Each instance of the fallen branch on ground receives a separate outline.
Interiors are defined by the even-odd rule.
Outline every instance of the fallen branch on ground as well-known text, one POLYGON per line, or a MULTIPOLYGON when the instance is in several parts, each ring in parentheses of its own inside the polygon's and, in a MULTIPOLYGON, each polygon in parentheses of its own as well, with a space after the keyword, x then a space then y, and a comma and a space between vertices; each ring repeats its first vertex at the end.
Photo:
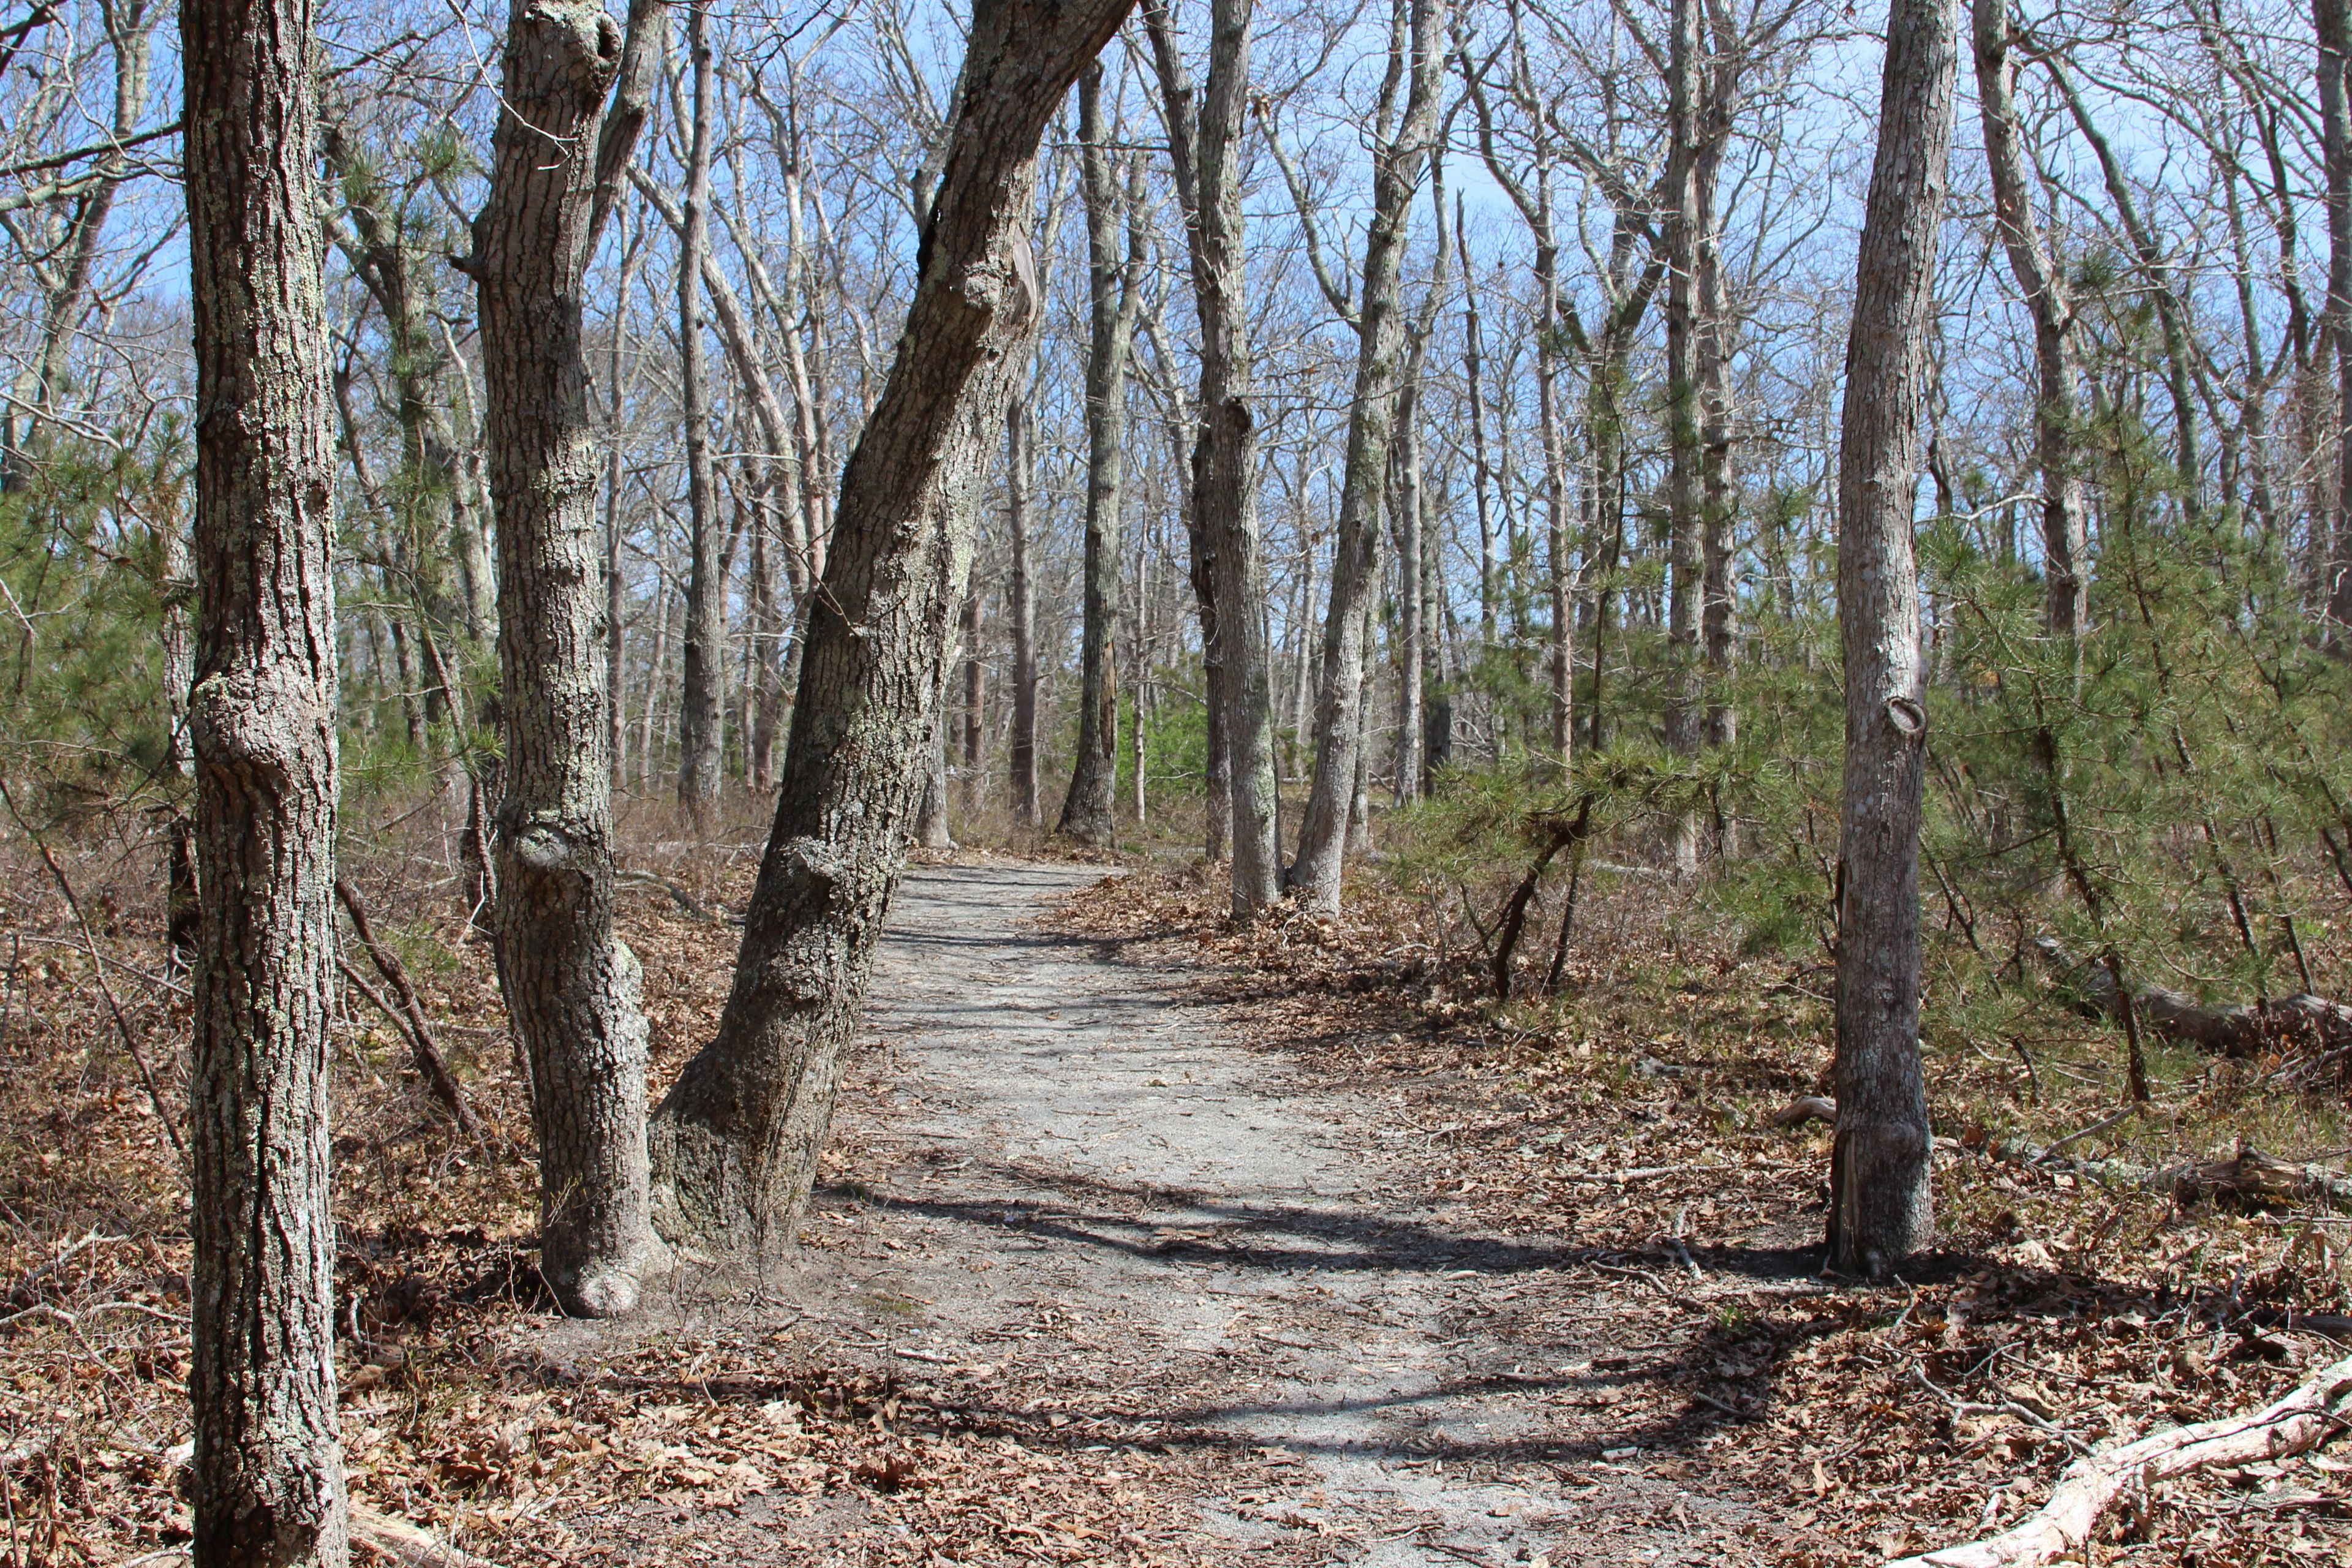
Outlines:
POLYGON ((355 1501, 350 1505, 351 1533, 353 1542, 406 1568, 497 1568, 487 1560, 471 1555, 407 1521, 378 1513, 355 1501))
MULTIPOLYGON (((2133 984, 2130 991, 2135 1015, 2140 1025, 2160 1037, 2231 1057, 2252 1057, 2284 1042, 2309 1041, 2329 1049, 2352 1047, 2352 1007, 2306 993, 2257 1004, 2206 1006, 2184 993, 2151 984, 2133 984)), ((2051 938, 2037 939, 2035 946, 2061 981, 2090 1012, 2105 1016, 2118 1016, 2121 994, 2115 975, 2099 963, 2080 963, 2051 938)))
POLYGON ((2103 1512, 2128 1489, 2142 1489, 2199 1469, 2275 1459, 2316 1447, 2344 1424, 2344 1412, 2352 1403, 2352 1357, 2336 1363, 2270 1406, 2257 1413, 2174 1429, 2077 1460, 2063 1473, 2047 1504, 2019 1524, 1993 1537, 1892 1562, 1886 1568, 2035 1568, 2084 1548, 2103 1512))
POLYGON ((1769 1117, 1769 1125, 1777 1129, 1787 1129, 1815 1120, 1835 1122, 1837 1111, 1835 1102, 1822 1096, 1803 1096, 1794 1100, 1787 1106, 1769 1117))

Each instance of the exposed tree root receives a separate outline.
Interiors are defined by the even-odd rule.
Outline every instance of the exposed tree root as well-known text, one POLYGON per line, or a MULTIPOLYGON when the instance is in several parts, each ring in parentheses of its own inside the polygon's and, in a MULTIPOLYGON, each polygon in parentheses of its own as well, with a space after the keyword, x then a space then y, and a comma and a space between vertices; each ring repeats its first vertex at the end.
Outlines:
POLYGON ((2352 1402, 2352 1357, 2336 1363, 2276 1402, 2257 1413, 2177 1428, 2077 1460, 2063 1473, 2047 1504, 2020 1523, 1996 1536, 1892 1562, 1886 1568, 2033 1568, 2083 1549, 2104 1511, 2122 1496, 2200 1469, 2273 1459, 2315 1447, 2339 1428, 2352 1402))

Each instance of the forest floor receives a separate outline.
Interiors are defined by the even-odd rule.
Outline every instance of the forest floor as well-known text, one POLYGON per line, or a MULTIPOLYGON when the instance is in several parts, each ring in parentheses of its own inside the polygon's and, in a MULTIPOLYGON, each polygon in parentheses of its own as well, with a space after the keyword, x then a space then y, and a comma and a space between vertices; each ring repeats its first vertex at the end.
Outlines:
MULTIPOLYGON (((619 1326, 562 1321, 537 1281, 530 1140, 488 962, 423 851, 393 843, 357 870, 489 1128, 474 1145, 432 1110, 385 1021, 355 1012, 340 1025, 336 1133, 344 1437, 354 1498, 496 1563, 1856 1564, 1976 1536, 2025 1514, 2081 1448, 2263 1404, 2343 1350, 2352 1321, 2335 1216, 2300 1203, 2190 1206, 2014 1152, 2087 1126, 2075 1152, 2210 1155, 2247 1136, 2300 1160, 2343 1152, 2339 1095, 2270 1090, 2276 1065, 2160 1057, 2156 1107, 2119 1127, 2099 1034, 2046 1022, 2017 1037, 2017 1060, 1940 1040, 1930 1051, 1940 1250, 1877 1288, 1819 1278, 1823 1130, 1772 1128, 1768 1112, 1822 1086, 1828 1042, 1815 966, 1748 957, 1638 878, 1591 889, 1558 997, 1538 1006, 1481 1000, 1478 961, 1369 869, 1344 922, 1287 915, 1235 933, 1202 872, 976 856, 913 869, 894 912, 814 1207, 794 1261, 762 1280, 684 1268, 646 1315, 619 1326)), ((0 886, 0 1564, 169 1563, 185 1558, 186 1186, 157 1106, 180 1100, 186 991, 152 967, 146 848, 94 842, 70 857, 89 928, 46 896, 38 861, 0 886)), ((2177 1483, 2114 1519, 2095 1551, 2103 1564, 2352 1563, 2351 1467, 2326 1452, 2177 1483)), ((711 912, 745 898, 757 846, 688 845, 645 836, 621 919, 646 969, 656 1092, 715 1025, 737 939, 711 912)))

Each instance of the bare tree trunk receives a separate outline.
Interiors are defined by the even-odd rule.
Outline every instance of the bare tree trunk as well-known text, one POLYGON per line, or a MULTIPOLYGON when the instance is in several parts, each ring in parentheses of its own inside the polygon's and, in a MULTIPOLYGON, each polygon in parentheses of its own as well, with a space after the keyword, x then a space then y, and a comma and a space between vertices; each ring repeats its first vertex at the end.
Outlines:
MULTIPOLYGON (((1701 334, 1698 244, 1702 225, 1699 161, 1701 74, 1701 0, 1673 0, 1668 73, 1669 126, 1666 184, 1672 202, 1664 221, 1667 265, 1666 341, 1668 471, 1668 578, 1664 738, 1668 750, 1681 755, 1696 754, 1700 738, 1699 612, 1702 490, 1698 392, 1701 334)), ((1696 872, 1698 860, 1697 817, 1687 810, 1675 823, 1674 866, 1682 876, 1696 872)))
POLYGON ((977 813, 983 799, 983 771, 985 673, 982 605, 977 583, 969 586, 965 597, 961 634, 965 654, 962 686, 963 720, 960 763, 964 776, 963 808, 968 815, 977 813))
POLYGON ((613 786, 616 791, 625 785, 625 583, 623 570, 624 533, 621 519, 621 499, 625 478, 622 426, 625 400, 624 381, 625 348, 631 287, 643 237, 641 224, 636 244, 625 242, 607 361, 605 521, 606 658, 607 722, 613 786))
POLYGON ((1496 641, 1497 572, 1495 531, 1488 502, 1493 479, 1487 447, 1482 383, 1482 337, 1476 279, 1471 262, 1460 195, 1456 196, 1455 233, 1464 274, 1465 360, 1474 472, 1474 496, 1479 539, 1479 611, 1482 647, 1491 647, 1496 641))
POLYGON ((1946 191, 1958 52, 1955 0, 1891 0, 1876 156, 1861 243, 1848 353, 1841 457, 1838 583, 1846 695, 1846 736, 1838 883, 1836 1123, 1828 1232, 1831 1268, 1878 1278, 1931 1238, 1929 1125, 1917 1032, 1920 963, 1918 849, 1927 724, 1913 531, 1927 331, 1946 191))
POLYGON ((1089 845, 1108 845, 1114 840, 1118 697, 1116 667, 1121 575, 1120 542, 1128 362, 1141 301, 1140 281, 1145 254, 1141 190, 1128 192, 1129 241, 1124 263, 1119 255, 1121 197, 1101 102, 1103 69, 1097 62, 1081 77, 1078 88, 1082 177, 1088 246, 1089 348, 1086 376, 1088 450, 1079 719, 1073 773, 1057 831, 1089 845))
POLYGON ((942 173, 919 253, 919 282, 900 342, 919 349, 898 356, 846 470, 822 591, 814 598, 775 821, 753 895, 732 991, 716 1038, 691 1060, 654 1119, 661 1210, 667 1233, 758 1256, 788 1243, 804 1206, 829 1124, 843 1045, 861 1014, 873 951, 898 878, 945 683, 949 626, 970 567, 976 482, 1043 316, 1029 237, 1039 137, 1061 98, 1124 19, 1128 0, 977 0, 942 173))
POLYGON ((1973 57, 1998 227, 2013 274, 2032 321, 2039 383, 2035 437, 2042 478, 2045 630, 2054 637, 2072 637, 2087 628, 2086 529, 2084 494, 2074 447, 2077 417, 2073 306, 2063 273, 2048 253, 2032 205, 2036 184, 2024 149, 2015 98, 2009 0, 1972 0, 1973 57))
POLYGON ((681 353, 680 385, 688 485, 690 563, 684 626, 678 799, 690 822, 707 827, 719 799, 723 763, 723 705, 726 589, 709 438, 710 416, 699 294, 709 247, 708 228, 712 133, 712 52, 709 38, 709 5, 688 5, 692 105, 688 174, 683 198, 677 282, 681 353))
POLYGON ((1007 525, 1011 556, 1008 616, 1012 649, 1012 714, 1008 760, 1013 809, 1015 819, 1024 827, 1036 828, 1041 821, 1036 746, 1038 677, 1034 643, 1034 584, 1029 565, 1030 531, 1029 508, 1030 459, 1027 411, 1024 400, 1016 397, 1008 404, 1006 414, 1006 459, 1007 525))
POLYGON ((614 860, 599 533, 595 513, 597 423, 587 405, 580 294, 586 264, 640 124, 667 10, 656 0, 633 0, 627 36, 591 0, 518 0, 510 15, 488 199, 475 223, 472 269, 479 290, 492 493, 499 523, 500 654, 509 747, 498 829, 499 938, 509 1020, 531 1063, 541 1181, 541 1271, 567 1311, 593 1317, 625 1313, 638 1303, 643 1279, 667 1261, 647 1221, 645 1100, 646 1022, 639 1009, 640 965, 613 931, 614 860))
POLYGON ((2326 313, 2336 360, 2336 480, 2327 529, 2326 605, 2329 647, 2343 654, 2352 647, 2352 124, 2347 124, 2347 69, 2352 69, 2352 16, 2344 0, 2313 0, 2318 44, 2318 86, 2322 121, 2326 214, 2330 242, 2326 313))
POLYGON ((1256 509, 1255 416, 1250 399, 1252 369, 1244 262, 1244 217, 1239 170, 1249 90, 1249 35, 1254 0, 1211 0, 1210 61, 1197 100, 1164 0, 1146 0, 1144 12, 1169 126, 1175 181, 1184 214, 1201 341, 1197 437, 1192 460, 1192 513, 1207 556, 1216 610, 1213 630, 1204 622, 1204 639, 1213 635, 1218 657, 1211 700, 1223 702, 1211 738, 1222 731, 1231 811, 1231 913, 1244 924, 1279 898, 1281 879, 1271 660, 1264 616, 1265 578, 1256 509))
POLYGON ((225 0, 182 8, 184 131, 195 365, 197 644, 191 701, 201 908, 191 1080, 194 1562, 207 1568, 339 1567, 347 1562, 349 1521, 337 1427, 328 1073, 330 1013, 335 993, 334 860, 338 779, 333 490, 313 81, 318 64, 312 11, 303 0, 225 0))
POLYGON ((1320 691, 1317 706, 1315 765, 1292 880, 1304 901, 1316 910, 1337 913, 1363 731, 1361 720, 1364 610, 1377 553, 1376 513, 1385 481, 1404 328, 1397 302, 1410 206, 1435 138, 1449 0, 1402 0, 1410 15, 1409 37, 1398 37, 1393 47, 1410 54, 1408 97, 1393 137, 1376 154, 1373 206, 1367 237, 1358 330, 1360 345, 1323 645, 1320 691))
POLYGON ((1736 640, 1735 529, 1729 365, 1733 328, 1723 280, 1717 193, 1721 163, 1730 136, 1738 61, 1718 57, 1712 75, 1695 182, 1697 222, 1693 248, 1697 313, 1696 395, 1700 477, 1700 642, 1706 700, 1702 742, 1709 747, 1728 746, 1737 740, 1738 717, 1727 689, 1736 640))
POLYGON ((1418 313, 1409 331, 1406 367, 1398 398, 1398 456, 1394 466, 1398 638, 1398 742, 1392 799, 1400 808, 1419 798, 1424 772, 1424 699, 1430 603, 1424 592, 1428 545, 1421 426, 1421 391, 1427 353, 1446 285, 1450 262, 1442 155, 1432 156, 1432 205, 1434 232, 1433 271, 1418 313))
POLYGON ((784 632, 779 594, 778 556, 784 551, 774 495, 766 481, 772 464, 745 464, 752 533, 747 583, 750 635, 746 637, 748 721, 744 727, 748 773, 755 793, 763 797, 772 785, 775 742, 784 707, 781 664, 784 632))

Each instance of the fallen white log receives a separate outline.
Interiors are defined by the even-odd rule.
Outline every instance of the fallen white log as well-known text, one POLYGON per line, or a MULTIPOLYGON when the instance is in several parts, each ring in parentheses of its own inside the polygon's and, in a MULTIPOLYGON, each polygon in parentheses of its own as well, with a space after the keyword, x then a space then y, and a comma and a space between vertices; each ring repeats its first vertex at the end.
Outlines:
POLYGON ((350 1505, 351 1533, 353 1542, 406 1568, 496 1568, 495 1564, 441 1541, 430 1532, 400 1519, 379 1513, 355 1501, 350 1505))
POLYGON ((1890 1562, 1885 1568, 2034 1568, 2083 1549, 2102 1514, 2121 1496, 2203 1468, 2272 1460, 2315 1447, 2338 1428, 2352 1400, 2352 1357, 2337 1362, 2259 1413, 2177 1428, 2078 1459, 2062 1474, 2047 1504, 2011 1529, 1984 1540, 1890 1562))

